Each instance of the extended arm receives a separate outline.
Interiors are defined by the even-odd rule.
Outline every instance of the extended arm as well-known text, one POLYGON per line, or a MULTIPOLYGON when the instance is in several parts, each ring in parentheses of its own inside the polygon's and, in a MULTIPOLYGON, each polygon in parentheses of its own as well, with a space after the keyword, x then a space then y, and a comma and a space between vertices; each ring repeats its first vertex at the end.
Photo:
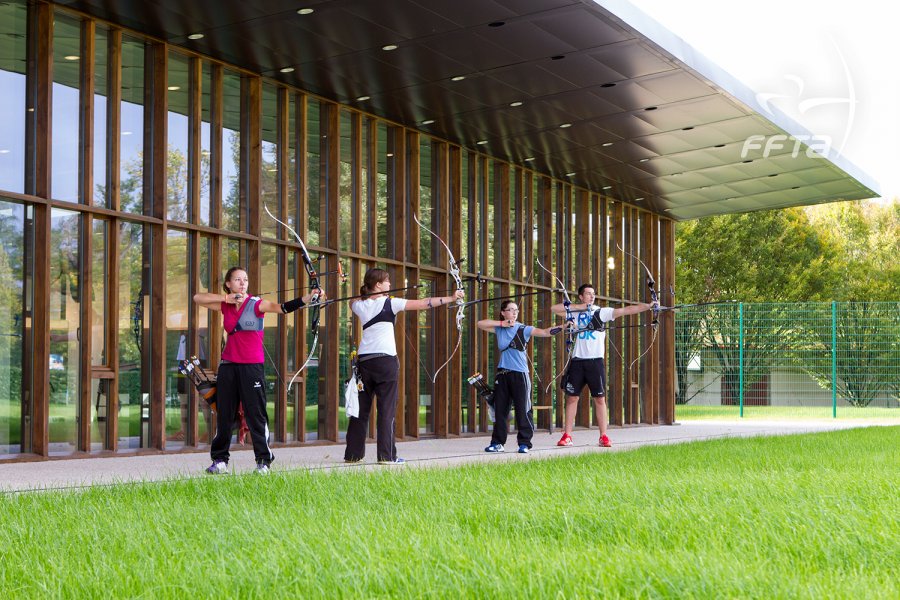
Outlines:
POLYGON ((412 310, 414 311, 423 310, 445 306, 455 303, 458 299, 462 299, 464 296, 464 290, 457 290, 454 295, 443 297, 433 297, 421 299, 407 300, 405 310, 412 310))
POLYGON ((613 318, 617 318, 621 316, 634 315, 651 309, 653 305, 649 303, 643 303, 639 304, 631 305, 625 307, 613 309, 613 318))

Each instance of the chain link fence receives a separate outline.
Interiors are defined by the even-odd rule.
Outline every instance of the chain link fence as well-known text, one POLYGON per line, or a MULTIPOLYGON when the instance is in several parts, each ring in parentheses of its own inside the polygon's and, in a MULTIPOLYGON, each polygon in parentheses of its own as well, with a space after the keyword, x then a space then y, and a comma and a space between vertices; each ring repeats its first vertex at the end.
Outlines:
POLYGON ((900 418, 900 302, 847 302, 811 303, 728 303, 682 308, 675 314, 676 417, 682 419, 728 417, 772 418, 791 417, 831 418, 900 418))

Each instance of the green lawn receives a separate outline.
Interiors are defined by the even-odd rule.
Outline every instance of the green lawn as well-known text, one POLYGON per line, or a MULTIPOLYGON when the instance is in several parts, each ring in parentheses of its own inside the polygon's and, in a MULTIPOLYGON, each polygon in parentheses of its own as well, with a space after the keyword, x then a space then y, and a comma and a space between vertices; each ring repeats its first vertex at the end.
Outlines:
POLYGON ((543 460, 528 459, 447 469, 381 468, 373 472, 346 468, 333 472, 276 472, 265 478, 253 474, 98 488, 80 492, 30 493, 0 497, 0 586, 6 598, 65 597, 198 598, 202 597, 403 598, 824 598, 900 598, 900 525, 898 427, 875 427, 811 435, 721 440, 543 460))
MULTIPOLYGON (((832 407, 775 406, 745 406, 743 415, 744 419, 765 419, 774 420, 797 419, 834 419, 832 407)), ((688 404, 675 406, 676 420, 717 419, 731 419, 740 418, 740 406, 709 406, 688 404)), ((857 407, 838 406, 837 411, 837 419, 858 419, 889 420, 896 419, 900 424, 900 408, 870 407, 857 407)))

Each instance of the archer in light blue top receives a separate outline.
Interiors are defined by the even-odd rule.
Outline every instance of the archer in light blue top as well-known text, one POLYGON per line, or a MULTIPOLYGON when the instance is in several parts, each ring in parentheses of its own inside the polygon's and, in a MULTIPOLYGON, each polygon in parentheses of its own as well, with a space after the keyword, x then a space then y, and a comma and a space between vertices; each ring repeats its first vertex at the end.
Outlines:
POLYGON ((533 337, 550 337, 564 331, 566 327, 560 326, 544 329, 522 324, 517 321, 519 309, 516 303, 512 300, 506 300, 501 303, 500 320, 486 319, 478 321, 477 326, 481 330, 494 332, 497 336, 498 348, 501 352, 498 368, 527 373, 529 369, 525 349, 527 342, 533 337))

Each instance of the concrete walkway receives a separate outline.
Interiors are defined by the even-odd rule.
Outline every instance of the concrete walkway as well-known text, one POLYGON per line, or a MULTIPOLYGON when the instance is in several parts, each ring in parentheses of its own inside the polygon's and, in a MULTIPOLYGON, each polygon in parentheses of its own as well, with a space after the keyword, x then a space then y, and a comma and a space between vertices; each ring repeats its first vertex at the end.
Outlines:
MULTIPOLYGON (((538 430, 533 440, 534 447, 528 455, 517 454, 514 433, 504 454, 490 454, 483 452, 490 439, 485 436, 398 442, 398 454, 407 461, 405 466, 383 466, 375 464, 375 443, 367 445, 367 458, 362 463, 348 464, 343 463, 344 444, 274 448, 276 457, 272 475, 288 470, 383 469, 441 467, 478 462, 544 459, 575 454, 624 451, 643 446, 678 443, 719 438, 791 434, 829 431, 876 425, 898 425, 897 420, 882 421, 684 421, 672 426, 638 426, 609 429, 613 448, 600 448, 597 444, 599 435, 596 429, 574 431, 574 447, 556 448, 560 432, 549 435, 546 430, 538 430)), ((135 481, 155 481, 205 476, 203 472, 211 461, 205 452, 38 461, 0 464, 0 494, 43 489, 68 489, 135 481)), ((249 444, 232 448, 230 473, 251 473, 256 465, 249 444)))

